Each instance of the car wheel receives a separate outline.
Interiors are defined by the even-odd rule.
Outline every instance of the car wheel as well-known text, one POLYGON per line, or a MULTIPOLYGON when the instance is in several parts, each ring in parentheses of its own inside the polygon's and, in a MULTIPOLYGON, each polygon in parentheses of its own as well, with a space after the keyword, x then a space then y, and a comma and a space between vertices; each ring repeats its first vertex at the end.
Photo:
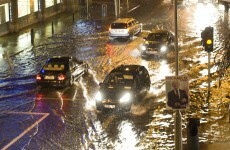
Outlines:
POLYGON ((138 33, 138 35, 142 33, 142 28, 138 31, 137 35, 138 33))
POLYGON ((89 68, 88 64, 86 64, 84 72, 84 74, 88 74, 88 68, 89 68))
POLYGON ((133 34, 129 36, 130 41, 131 40, 134 40, 134 35, 133 34))
POLYGON ((109 40, 112 42, 114 39, 115 38, 109 37, 109 40))
POLYGON ((102 111, 103 110, 102 106, 96 105, 96 109, 99 111, 102 111))
POLYGON ((74 82, 75 81, 74 76, 71 76, 69 80, 69 85, 72 86, 74 82))

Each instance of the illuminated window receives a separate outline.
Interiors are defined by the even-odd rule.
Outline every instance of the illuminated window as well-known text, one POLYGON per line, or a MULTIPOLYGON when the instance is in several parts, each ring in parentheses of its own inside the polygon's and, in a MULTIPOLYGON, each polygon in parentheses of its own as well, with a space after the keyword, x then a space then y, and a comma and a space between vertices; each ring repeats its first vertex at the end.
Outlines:
POLYGON ((34 12, 37 12, 38 10, 38 0, 34 0, 34 12))
POLYGON ((8 3, 6 4, 0 5, 0 24, 4 23, 9 21, 9 7, 8 3))
POLYGON ((26 15, 30 14, 30 0, 18 0, 18 17, 22 17, 26 15))
POLYGON ((46 8, 49 7, 53 6, 54 4, 54 0, 46 0, 45 3, 46 1, 45 5, 46 3, 46 8))
POLYGON ((61 0, 57 0, 57 4, 61 3, 61 0))

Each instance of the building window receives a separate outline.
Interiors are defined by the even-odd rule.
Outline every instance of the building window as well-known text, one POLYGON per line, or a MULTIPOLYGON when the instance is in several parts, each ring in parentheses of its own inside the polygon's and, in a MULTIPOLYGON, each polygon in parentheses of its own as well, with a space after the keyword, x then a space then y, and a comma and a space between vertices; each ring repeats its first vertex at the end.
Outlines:
POLYGON ((45 3, 46 8, 49 7, 50 7, 54 5, 54 0, 46 0, 45 3))
POLYGON ((34 0, 34 12, 37 12, 39 8, 39 7, 38 4, 39 6, 38 0, 34 0))
POLYGON ((57 4, 61 3, 61 0, 57 0, 57 4))
POLYGON ((18 16, 19 18, 24 16, 30 14, 30 0, 18 0, 18 16))
POLYGON ((0 24, 2 24, 9 21, 9 4, 8 3, 6 4, 0 5, 0 24))

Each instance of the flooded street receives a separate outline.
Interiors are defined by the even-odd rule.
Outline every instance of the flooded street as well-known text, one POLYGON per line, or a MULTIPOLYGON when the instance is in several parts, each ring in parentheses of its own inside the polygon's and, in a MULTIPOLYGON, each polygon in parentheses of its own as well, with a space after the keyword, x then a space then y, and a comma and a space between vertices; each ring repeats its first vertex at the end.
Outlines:
MULTIPOLYGON (((174 24, 173 7, 170 1, 161 1, 153 2, 149 0, 148 5, 130 2, 129 11, 122 13, 122 17, 133 17, 143 23, 143 32, 131 40, 119 40, 109 41, 109 24, 117 18, 113 17, 102 18, 95 13, 89 18, 83 16, 71 25, 71 19, 65 18, 68 23, 64 24, 55 23, 55 28, 62 24, 65 29, 43 39, 39 39, 39 34, 51 34, 36 32, 37 38, 34 46, 29 45, 30 37, 24 36, 26 48, 20 49, 20 45, 9 43, 3 46, 7 48, 13 65, 11 70, 6 59, 0 58, 0 103, 0 149, 94 149, 98 150, 105 149, 127 150, 152 149, 174 149, 174 110, 166 110, 165 76, 175 76, 175 51, 169 51, 166 58, 156 57, 146 59, 141 56, 141 46, 147 33, 154 28, 168 29, 174 31, 174 24), (151 81, 150 91, 141 103, 132 105, 130 112, 119 112, 115 111, 101 112, 96 110, 95 101, 95 95, 99 88, 99 84, 112 69, 123 64, 137 64, 145 66, 149 72, 151 81), (72 87, 58 88, 42 88, 36 85, 36 74, 50 56, 72 56, 89 64, 89 73, 77 80, 72 87), (13 47, 18 47, 15 51, 13 47)), ((230 130, 227 115, 230 100, 229 77, 221 84, 222 89, 218 87, 219 80, 214 59, 216 53, 224 50, 225 43, 229 41, 230 27, 229 13, 225 13, 223 5, 208 3, 200 3, 190 0, 178 5, 178 35, 179 57, 179 75, 187 75, 189 79, 190 110, 182 110, 182 136, 183 148, 186 150, 188 118, 199 118, 201 123, 199 127, 199 138, 201 149, 211 149, 207 144, 218 143, 230 143, 230 130), (211 96, 208 100, 208 78, 208 53, 204 51, 201 45, 201 31, 208 26, 214 27, 215 51, 211 53, 211 96)), ((122 8, 126 10, 127 5, 123 3, 122 8)), ((96 5, 94 9, 101 8, 96 5)))

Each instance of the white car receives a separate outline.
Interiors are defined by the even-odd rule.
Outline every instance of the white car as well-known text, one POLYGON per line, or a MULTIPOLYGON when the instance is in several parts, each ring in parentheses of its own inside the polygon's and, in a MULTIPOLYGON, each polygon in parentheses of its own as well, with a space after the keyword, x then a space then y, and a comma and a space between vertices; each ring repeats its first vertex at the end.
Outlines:
POLYGON ((109 31, 109 39, 112 40, 118 38, 123 38, 130 39, 132 40, 134 36, 141 32, 142 32, 142 24, 135 19, 133 18, 120 18, 115 21, 111 23, 109 31))

